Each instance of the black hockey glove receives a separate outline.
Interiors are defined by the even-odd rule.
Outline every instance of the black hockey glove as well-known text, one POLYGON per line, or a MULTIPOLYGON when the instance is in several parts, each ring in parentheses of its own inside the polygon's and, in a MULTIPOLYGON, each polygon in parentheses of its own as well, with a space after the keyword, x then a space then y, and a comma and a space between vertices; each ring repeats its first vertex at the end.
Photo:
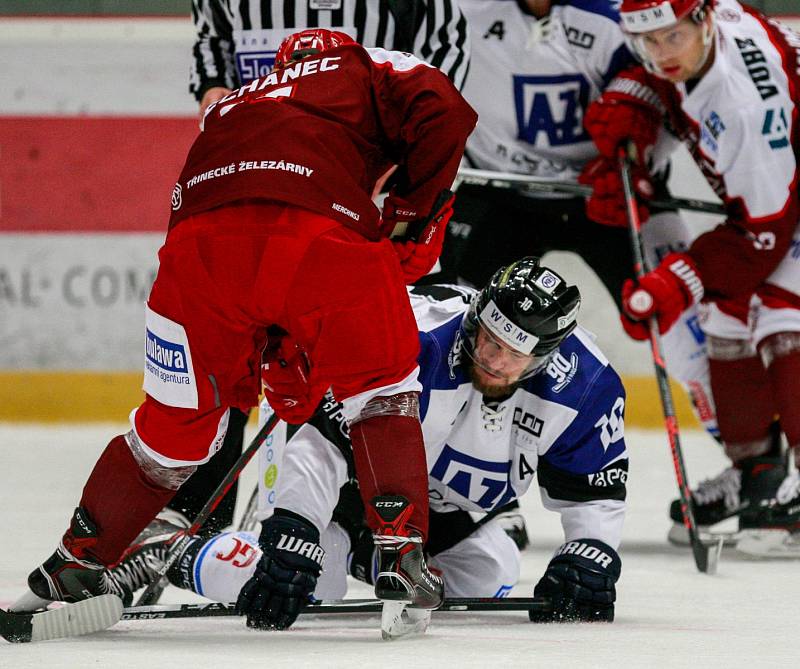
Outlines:
POLYGON ((614 604, 616 597, 615 584, 620 576, 621 560, 616 551, 606 544, 596 539, 578 539, 564 544, 558 549, 549 564, 545 573, 535 587, 533 596, 549 598, 552 602, 551 613, 529 612, 529 618, 535 622, 600 621, 612 622, 614 618, 614 604))
POLYGON ((319 545, 320 533, 311 523, 300 516, 278 508, 275 514, 263 522, 259 542, 263 552, 253 575, 242 588, 236 603, 236 610, 238 614, 247 616, 247 626, 252 628, 282 630, 291 626, 304 606, 309 602, 321 571, 325 552, 319 545))

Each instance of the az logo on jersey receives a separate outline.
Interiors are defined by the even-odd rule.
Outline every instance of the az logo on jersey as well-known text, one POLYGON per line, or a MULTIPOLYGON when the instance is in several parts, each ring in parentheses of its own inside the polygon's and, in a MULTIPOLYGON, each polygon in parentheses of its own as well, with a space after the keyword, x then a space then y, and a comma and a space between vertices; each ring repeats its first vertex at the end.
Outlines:
POLYGON ((459 452, 446 444, 429 475, 465 498, 488 510, 504 505, 514 497, 514 492, 511 487, 509 477, 512 461, 498 462, 487 461, 459 452))
POLYGON ((589 86, 582 74, 568 75, 540 76, 513 75, 514 96, 518 128, 518 139, 533 145, 559 146, 588 141, 590 137, 583 127, 583 116, 589 101, 589 86))

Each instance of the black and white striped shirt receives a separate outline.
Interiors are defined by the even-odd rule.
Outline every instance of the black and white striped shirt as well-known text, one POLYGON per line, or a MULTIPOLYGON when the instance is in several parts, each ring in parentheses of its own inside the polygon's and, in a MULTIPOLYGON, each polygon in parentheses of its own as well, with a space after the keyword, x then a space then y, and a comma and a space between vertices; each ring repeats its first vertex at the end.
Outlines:
POLYGON ((346 32, 365 46, 411 52, 444 72, 461 89, 469 64, 469 49, 466 21, 455 0, 192 0, 193 19, 197 32, 190 77, 190 90, 199 101, 210 87, 235 88, 268 72, 272 65, 277 48, 284 37, 299 30, 312 27, 334 28, 346 32))

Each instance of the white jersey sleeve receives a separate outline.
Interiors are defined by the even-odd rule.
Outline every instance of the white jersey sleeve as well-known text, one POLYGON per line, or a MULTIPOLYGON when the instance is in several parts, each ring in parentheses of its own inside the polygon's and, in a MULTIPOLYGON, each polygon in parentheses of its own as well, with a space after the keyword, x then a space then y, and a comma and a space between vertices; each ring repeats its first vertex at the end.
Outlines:
POLYGON ((752 291, 772 273, 789 250, 800 215, 800 197, 798 187, 797 157, 800 153, 800 135, 796 129, 800 110, 800 35, 734 0, 719 0, 715 10, 716 26, 714 59, 709 69, 694 86, 655 82, 668 108, 670 125, 686 144, 709 183, 726 205, 727 222, 697 237, 689 251, 698 267, 708 298, 726 298, 752 291), (736 259, 736 272, 731 271, 731 258, 736 259))

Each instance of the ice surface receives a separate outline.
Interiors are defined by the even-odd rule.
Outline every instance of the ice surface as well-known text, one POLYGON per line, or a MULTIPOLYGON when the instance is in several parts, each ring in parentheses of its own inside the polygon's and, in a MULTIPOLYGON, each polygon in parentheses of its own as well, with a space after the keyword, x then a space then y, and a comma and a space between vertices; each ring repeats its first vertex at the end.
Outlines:
MULTIPOLYGON (((621 552, 623 568, 618 590, 617 621, 613 624, 532 625, 524 614, 436 614, 426 637, 392 642, 381 641, 377 616, 301 618, 292 630, 280 634, 246 630, 242 620, 234 618, 120 623, 110 630, 87 637, 25 645, 0 644, 0 668, 119 667, 131 668, 222 667, 359 667, 571 667, 726 668, 798 667, 796 644, 800 610, 800 562, 759 562, 746 559, 731 549, 724 549, 717 577, 698 574, 689 552, 666 544, 668 502, 677 494, 666 436, 659 431, 630 431, 626 434, 630 451, 629 508, 621 552)), ((0 424, 0 604, 6 606, 23 591, 27 573, 54 549, 99 452, 111 436, 125 430, 121 425, 27 426, 0 424)), ((521 581, 511 596, 529 596, 561 536, 558 516, 542 509, 536 492, 521 500, 534 546, 524 552, 521 581)), ((724 466, 724 458, 708 437, 696 431, 683 434, 688 472, 692 481, 715 474, 724 466)), ((164 596, 165 603, 197 600, 172 587, 164 596)), ((371 596, 367 587, 354 582, 350 596, 371 596)), ((254 472, 244 472, 245 490, 252 489, 254 472)))

